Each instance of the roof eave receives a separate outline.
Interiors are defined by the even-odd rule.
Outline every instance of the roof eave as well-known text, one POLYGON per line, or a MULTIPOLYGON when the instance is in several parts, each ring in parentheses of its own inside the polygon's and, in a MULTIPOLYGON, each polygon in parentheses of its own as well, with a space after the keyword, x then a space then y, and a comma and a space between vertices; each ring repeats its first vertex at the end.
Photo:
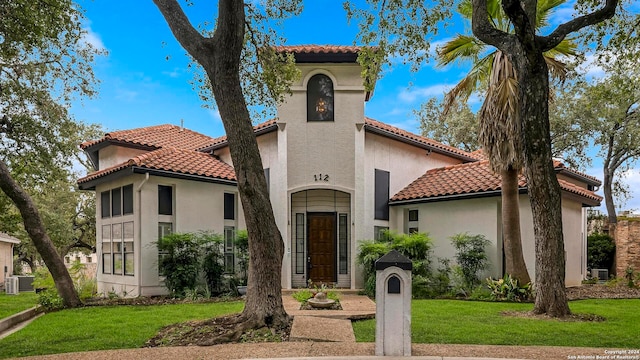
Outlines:
MULTIPOLYGON (((392 201, 388 202, 390 206, 416 204, 422 203, 437 202, 464 199, 482 198, 485 197, 501 196, 501 189, 493 190, 482 192, 465 193, 457 194, 452 194, 421 198, 401 200, 392 201)), ((582 207, 591 207, 600 205, 601 201, 563 189, 562 188, 562 193, 572 199, 582 204, 582 207)), ((519 187, 519 194, 526 194, 528 191, 526 187, 519 187)))
POLYGON ((425 149, 433 151, 433 152, 449 156, 465 161, 469 162, 473 162, 478 161, 475 157, 467 156, 431 145, 414 140, 406 137, 371 125, 365 124, 365 130, 370 132, 376 134, 390 138, 411 145, 425 149))
MULTIPOLYGON (((225 140, 218 143, 202 148, 198 151, 206 153, 210 153, 214 151, 228 146, 228 140, 225 140)), ((278 128, 278 124, 274 122, 274 123, 267 126, 254 131, 254 135, 257 137, 262 135, 276 131, 278 128)))
POLYGON ((112 181, 133 174, 144 174, 148 173, 151 175, 156 176, 173 178, 221 184, 237 186, 237 181, 228 179, 211 177, 202 175, 180 173, 166 170, 156 169, 152 169, 140 166, 128 166, 103 176, 84 182, 78 184, 80 190, 95 190, 96 186, 103 183, 112 181))
POLYGON ((556 171, 559 173, 561 173, 567 176, 594 186, 601 186, 601 181, 583 175, 567 168, 561 168, 556 171))

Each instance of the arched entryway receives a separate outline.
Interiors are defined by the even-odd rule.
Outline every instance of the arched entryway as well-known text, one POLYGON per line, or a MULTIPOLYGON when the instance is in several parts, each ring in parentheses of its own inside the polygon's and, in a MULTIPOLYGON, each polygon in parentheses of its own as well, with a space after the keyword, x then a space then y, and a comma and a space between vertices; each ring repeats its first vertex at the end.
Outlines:
POLYGON ((342 287, 350 287, 350 271, 351 215, 350 194, 342 191, 326 189, 316 189, 297 192, 291 195, 291 223, 292 234, 291 238, 292 260, 292 287, 305 287, 309 281, 342 287))

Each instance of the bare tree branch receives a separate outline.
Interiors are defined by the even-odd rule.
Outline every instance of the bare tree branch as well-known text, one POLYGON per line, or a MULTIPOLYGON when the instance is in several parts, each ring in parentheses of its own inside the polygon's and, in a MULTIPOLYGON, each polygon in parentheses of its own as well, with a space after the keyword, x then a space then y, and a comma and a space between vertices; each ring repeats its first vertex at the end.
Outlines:
POLYGON ((507 44, 509 38, 512 36, 494 27, 490 21, 489 18, 486 0, 472 0, 473 5, 472 22, 472 29, 473 33, 478 39, 487 44, 494 46, 502 51, 507 44))
POLYGON ((201 35, 193 26, 176 0, 153 0, 156 5, 166 20, 172 32, 178 41, 198 62, 205 61, 212 61, 212 59, 204 59, 196 58, 196 56, 203 53, 203 49, 208 39, 201 35))
POLYGON ((569 34, 588 26, 593 25, 613 17, 618 4, 618 0, 606 0, 605 5, 600 9, 588 14, 575 18, 570 21, 560 25, 550 34, 547 36, 541 37, 537 37, 537 41, 542 50, 543 51, 547 51, 555 47, 569 34))

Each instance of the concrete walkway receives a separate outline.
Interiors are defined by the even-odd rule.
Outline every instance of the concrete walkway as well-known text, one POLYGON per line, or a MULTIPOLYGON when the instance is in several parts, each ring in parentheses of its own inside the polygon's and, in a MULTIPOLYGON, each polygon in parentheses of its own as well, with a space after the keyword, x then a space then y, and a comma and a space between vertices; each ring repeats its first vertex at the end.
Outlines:
POLYGON ((372 300, 365 296, 357 295, 357 292, 348 290, 338 291, 340 294, 340 304, 343 310, 300 310, 300 303, 291 296, 293 291, 283 290, 283 304, 288 314, 294 317, 293 323, 290 335, 290 341, 297 341, 336 342, 348 342, 355 343, 355 337, 350 320, 369 319, 375 318, 376 306, 372 300))

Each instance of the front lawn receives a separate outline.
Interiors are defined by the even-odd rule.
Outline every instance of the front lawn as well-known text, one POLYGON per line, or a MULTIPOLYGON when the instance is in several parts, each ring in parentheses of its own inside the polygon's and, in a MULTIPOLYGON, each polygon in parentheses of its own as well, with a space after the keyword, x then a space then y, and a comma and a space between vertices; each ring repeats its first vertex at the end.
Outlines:
POLYGON ((199 320, 242 311, 243 302, 228 302, 142 306, 97 306, 66 310, 45 314, 23 329, 5 338, 0 340, 0 358, 6 358, 83 351, 128 348, 139 348, 163 326, 190 320, 199 320))
MULTIPOLYGON (((412 305, 412 343, 471 344, 508 345, 574 346, 579 347, 640 348, 640 314, 637 310, 640 306, 640 299, 598 299, 569 302, 573 313, 600 315, 607 319, 603 322, 583 321, 565 321, 516 317, 502 315, 502 311, 527 311, 533 308, 533 304, 525 304, 439 300, 413 300, 412 305)), ((354 331, 358 342, 375 342, 375 320, 353 322, 354 331)))
POLYGON ((4 292, 0 293, 0 319, 2 319, 18 313, 33 307, 37 305, 38 301, 38 296, 32 291, 30 292, 22 292, 17 295, 8 295, 4 292))

